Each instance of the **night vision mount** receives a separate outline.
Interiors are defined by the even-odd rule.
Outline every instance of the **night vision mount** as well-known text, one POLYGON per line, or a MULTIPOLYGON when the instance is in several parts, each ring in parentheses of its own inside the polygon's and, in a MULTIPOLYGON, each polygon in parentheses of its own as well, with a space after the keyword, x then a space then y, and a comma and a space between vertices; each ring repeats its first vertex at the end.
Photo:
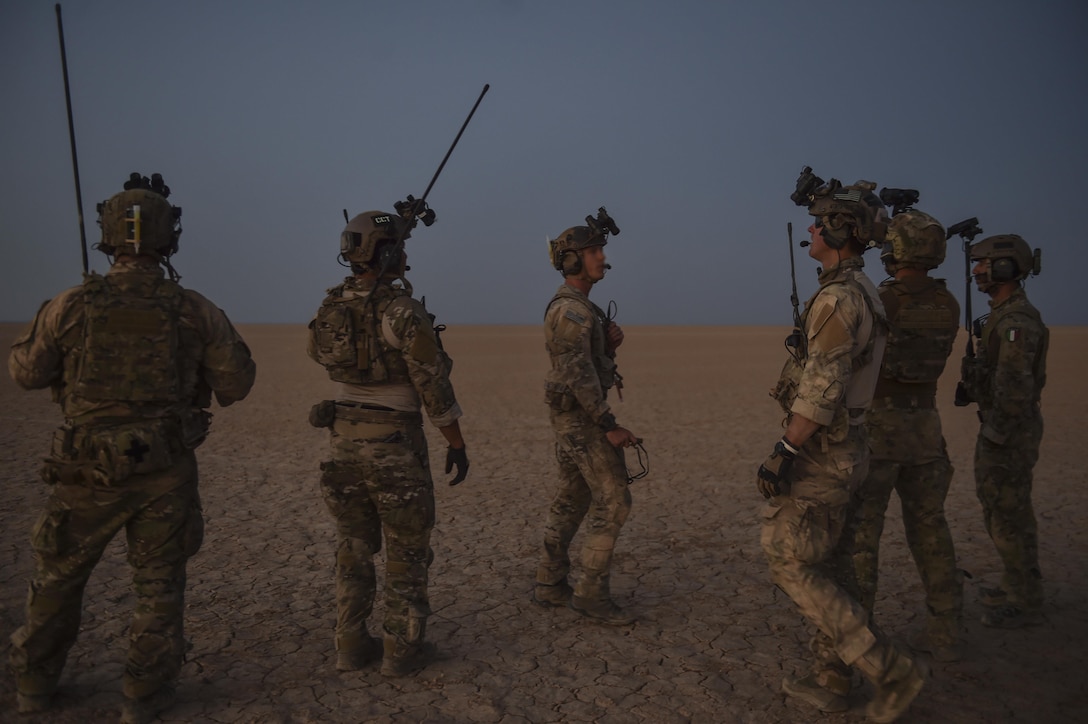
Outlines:
POLYGON ((428 206, 425 200, 416 198, 409 194, 405 201, 397 201, 394 205, 396 212, 403 218, 408 221, 410 226, 414 227, 417 220, 422 222, 425 227, 429 227, 435 222, 436 218, 435 212, 428 206))
POLYGON ((790 195, 790 199, 798 206, 809 208, 814 204, 816 193, 827 193, 842 187, 841 182, 833 178, 827 182, 813 173, 811 167, 804 166, 797 180, 795 191, 790 195))
POLYGON ((977 217, 972 217, 951 226, 947 230, 946 239, 951 239, 951 237, 958 235, 965 241, 965 251, 967 245, 977 236, 984 232, 979 225, 977 217))
POLYGON ((914 189, 906 189, 885 187, 879 191, 879 198, 884 205, 892 207, 892 216, 912 209, 914 204, 918 203, 919 197, 919 192, 914 189))
POLYGON ((604 206, 598 208, 597 218, 587 215, 584 219, 595 235, 606 235, 608 234, 617 235, 621 232, 611 216, 607 212, 604 206))

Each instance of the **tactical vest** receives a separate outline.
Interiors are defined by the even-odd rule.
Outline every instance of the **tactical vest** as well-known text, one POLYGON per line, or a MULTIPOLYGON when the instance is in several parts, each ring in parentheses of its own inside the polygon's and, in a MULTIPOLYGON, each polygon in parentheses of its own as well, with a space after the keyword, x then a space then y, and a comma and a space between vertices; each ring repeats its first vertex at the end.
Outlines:
MULTIPOLYGON (((851 361, 851 369, 855 372, 872 362, 876 343, 879 338, 887 333, 888 322, 885 316, 878 313, 864 287, 851 277, 845 276, 830 281, 820 287, 806 303, 800 318, 800 324, 803 334, 807 335, 808 316, 814 300, 825 288, 833 284, 848 284, 858 291, 865 303, 873 320, 872 331, 865 345, 851 361)), ((792 411, 792 407, 807 359, 807 342, 795 352, 791 350, 791 355, 785 364, 775 389, 771 391, 771 396, 778 401, 783 410, 789 415, 792 411)))
MULTIPOLYGON (((602 390, 606 392, 616 384, 616 374, 615 351, 608 348, 606 332, 609 322, 606 313, 584 295, 577 295, 573 293, 565 294, 561 290, 550 301, 545 312, 545 319, 552 305, 561 298, 572 299, 584 306, 586 311, 596 320, 590 335, 592 363, 599 379, 602 390)), ((554 355, 553 351, 546 341, 546 348, 550 355, 554 355)))
POLYGON ((958 306, 953 296, 947 291, 943 280, 929 280, 933 282, 913 292, 899 280, 886 283, 880 288, 894 291, 894 311, 888 312, 892 320, 885 349, 879 386, 891 388, 886 381, 924 386, 926 392, 935 393, 937 382, 944 369, 958 333, 958 306))
POLYGON ((390 305, 397 299, 410 296, 410 292, 381 284, 365 296, 344 296, 345 283, 330 289, 318 312, 311 328, 318 362, 325 367, 332 381, 359 385, 374 384, 411 384, 408 368, 398 349, 383 333, 381 321, 390 305))
POLYGON ((169 279, 132 275, 115 275, 104 277, 92 273, 83 283, 84 323, 80 354, 71 356, 78 362, 71 378, 73 395, 88 401, 151 404, 167 407, 182 401, 179 361, 179 323, 183 289, 169 279))
POLYGON ((1011 301, 999 306, 997 310, 976 321, 974 325, 976 329, 981 325, 977 354, 976 358, 964 358, 964 380, 972 399, 978 402, 981 409, 986 410, 993 406, 995 392, 991 384, 996 366, 996 351, 992 344, 992 336, 1000 321, 1015 314, 1022 315, 1029 318, 1043 330, 1043 338, 1040 351, 1033 362, 1032 372, 1036 396, 1040 393, 1046 382, 1046 358, 1049 341, 1049 333, 1042 321, 1040 314, 1021 291, 1019 299, 1015 298, 1011 301))

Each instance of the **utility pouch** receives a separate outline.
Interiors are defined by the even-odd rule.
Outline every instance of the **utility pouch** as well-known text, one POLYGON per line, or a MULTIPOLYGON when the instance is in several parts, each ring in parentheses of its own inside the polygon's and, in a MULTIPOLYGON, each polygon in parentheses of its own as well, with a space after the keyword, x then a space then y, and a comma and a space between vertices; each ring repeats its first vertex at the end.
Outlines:
POLYGON ((74 436, 74 430, 70 425, 65 425, 55 430, 53 437, 50 452, 51 457, 57 460, 65 460, 74 458, 76 452, 73 444, 74 436))
POLYGON ((309 423, 316 428, 332 428, 336 415, 336 409, 335 402, 331 400, 324 400, 312 406, 309 415, 309 423))
POLYGON ((577 399, 565 386, 554 383, 545 382, 545 402, 551 409, 566 412, 573 410, 577 405, 577 399))
POLYGON ((152 474, 169 468, 173 461, 169 440, 165 434, 164 423, 160 421, 148 421, 88 430, 80 446, 81 458, 95 461, 97 470, 105 475, 109 484, 119 483, 134 475, 152 474))
POLYGON ((204 442, 210 429, 210 423, 213 416, 209 411, 199 408, 190 408, 179 417, 181 443, 185 450, 194 450, 204 442))

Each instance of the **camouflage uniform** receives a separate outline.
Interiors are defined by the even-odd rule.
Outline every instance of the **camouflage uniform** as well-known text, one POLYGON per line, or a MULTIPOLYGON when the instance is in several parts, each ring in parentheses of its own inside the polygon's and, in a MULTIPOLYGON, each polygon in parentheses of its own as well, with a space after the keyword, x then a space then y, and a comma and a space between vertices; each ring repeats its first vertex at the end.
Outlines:
POLYGON ((1038 457, 1043 430, 1040 401, 1044 384, 1049 333, 1039 314, 1022 289, 1016 289, 1008 299, 991 305, 991 312, 982 327, 976 358, 965 360, 964 381, 969 397, 978 402, 981 425, 974 456, 976 491, 983 510, 985 526, 1006 568, 1001 584, 1010 604, 1030 611, 1039 609, 1043 601, 1042 578, 1038 561, 1037 527, 1031 501, 1032 471, 1038 457))
POLYGON ((556 441, 559 483, 546 519, 543 554, 536 575, 536 583, 551 586, 565 583, 571 567, 568 548, 584 518, 586 522, 581 564, 582 574, 573 590, 576 597, 588 601, 609 601, 609 571, 616 540, 630 511, 631 500, 622 450, 609 443, 605 430, 615 424, 606 393, 616 382, 614 355, 607 340, 607 316, 580 291, 564 283, 551 301, 545 315, 545 341, 552 365, 545 382, 545 396, 556 441))
POLYGON ((340 383, 338 398, 315 407, 313 424, 330 427, 331 457, 322 464, 321 486, 327 506, 336 521, 339 545, 336 559, 337 651, 347 655, 365 650, 371 640, 367 627, 376 594, 374 556, 381 550, 383 530, 386 544, 385 615, 383 626, 389 646, 405 648, 422 644, 429 607, 427 584, 431 560, 430 537, 435 521, 434 492, 420 410, 421 404, 436 427, 445 427, 462 417, 449 376, 451 361, 441 348, 429 314, 408 290, 351 277, 330 290, 310 327, 308 351, 311 358, 325 366, 332 380, 340 383))
POLYGON ((9 362, 10 375, 26 389, 52 387, 54 400, 62 406, 66 424, 56 432, 42 475, 52 487, 48 503, 31 534, 37 568, 29 590, 25 624, 12 635, 11 662, 20 694, 40 696, 52 694, 80 627, 83 590, 93 568, 118 530, 125 529, 137 601, 123 681, 125 697, 141 700, 172 684, 179 674, 184 650, 183 605, 187 559, 198 551, 204 536, 194 449, 207 433, 211 392, 223 406, 245 398, 254 381, 255 367, 247 347, 222 311, 200 295, 163 278, 162 268, 139 264, 127 256, 119 257, 105 276, 90 275, 82 286, 67 290, 41 307, 29 329, 14 342, 9 362))
POLYGON ((862 605, 872 614, 878 581, 878 551, 887 507, 893 488, 900 496, 906 538, 923 582, 930 619, 929 630, 933 643, 954 646, 961 621, 963 586, 957 570, 954 547, 944 511, 944 503, 953 474, 935 402, 937 384, 958 333, 959 306, 942 281, 926 276, 887 280, 881 286, 881 297, 890 322, 890 333, 872 406, 866 417, 871 453, 869 474, 861 488, 854 543, 854 561, 862 605))
POLYGON ((773 578, 821 633, 811 644, 816 657, 814 674, 818 683, 830 689, 838 661, 854 663, 879 643, 866 611, 856 600, 850 548, 852 541, 849 510, 852 497, 865 478, 870 460, 864 420, 874 389, 885 342, 882 321, 885 313, 877 291, 863 271, 861 257, 850 257, 819 275, 820 289, 807 303, 801 321, 807 341, 807 356, 788 359, 774 394, 788 415, 799 414, 823 427, 803 445, 788 474, 789 491, 771 499, 763 512, 761 541, 773 578))

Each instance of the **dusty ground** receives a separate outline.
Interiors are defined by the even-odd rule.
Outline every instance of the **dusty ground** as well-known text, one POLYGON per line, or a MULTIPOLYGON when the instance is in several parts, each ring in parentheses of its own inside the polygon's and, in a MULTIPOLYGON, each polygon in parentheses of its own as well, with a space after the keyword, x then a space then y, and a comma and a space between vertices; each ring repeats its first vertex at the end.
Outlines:
MULTIPOLYGON (((641 617, 634 627, 619 630, 586 622, 568 610, 543 610, 528 602, 541 524, 551 491, 554 460, 540 389, 545 361, 540 331, 533 327, 455 327, 446 332, 472 465, 469 481, 449 489, 439 473, 430 635, 443 657, 415 677, 386 681, 374 670, 339 675, 333 668, 333 527, 317 490, 317 465, 324 455, 324 434, 305 423, 309 405, 329 394, 329 382, 305 356, 302 326, 242 326, 259 365, 258 383, 247 401, 216 413, 212 437, 198 452, 208 526, 204 550, 191 561, 186 630, 193 646, 179 684, 179 702, 163 719, 198 722, 730 722, 861 721, 868 689, 858 689, 851 713, 820 717, 778 693, 780 678, 802 666, 809 631, 792 604, 770 584, 759 546, 754 471, 778 435, 780 417, 767 393, 782 363, 782 328, 629 328, 618 362, 628 384, 618 419, 646 440, 651 474, 633 485, 634 509, 620 539, 613 581, 618 600, 641 617)), ((977 424, 971 410, 952 407, 952 374, 945 378, 939 401, 956 473, 948 514, 967 583, 970 651, 963 662, 935 666, 933 678, 904 720, 920 722, 1088 722, 1088 584, 1085 580, 1088 518, 1083 426, 1078 424, 1088 395, 1082 364, 1088 354, 1088 328, 1057 328, 1053 336, 1044 410, 1047 427, 1035 485, 1049 623, 1026 631, 995 632, 978 625, 977 587, 998 582, 999 561, 983 529, 969 466, 977 424)), ((0 656, 7 657, 8 636, 19 625, 32 560, 26 538, 47 492, 36 474, 59 414, 46 392, 21 392, 0 374, 0 468, 4 485, 0 517, 0 656)), ((71 654, 56 710, 39 721, 86 723, 116 720, 130 606, 123 541, 117 540, 99 566, 86 592, 84 628, 71 654)), ((906 549, 897 505, 893 503, 884 539, 878 622, 893 636, 907 639, 919 626, 924 609, 918 579, 906 549)), ((11 721, 14 697, 10 676, 0 677, 0 719, 11 721)), ((0 347, 5 353, 19 327, 0 324, 0 347)), ((442 460, 437 431, 431 431, 432 459, 442 460)))

